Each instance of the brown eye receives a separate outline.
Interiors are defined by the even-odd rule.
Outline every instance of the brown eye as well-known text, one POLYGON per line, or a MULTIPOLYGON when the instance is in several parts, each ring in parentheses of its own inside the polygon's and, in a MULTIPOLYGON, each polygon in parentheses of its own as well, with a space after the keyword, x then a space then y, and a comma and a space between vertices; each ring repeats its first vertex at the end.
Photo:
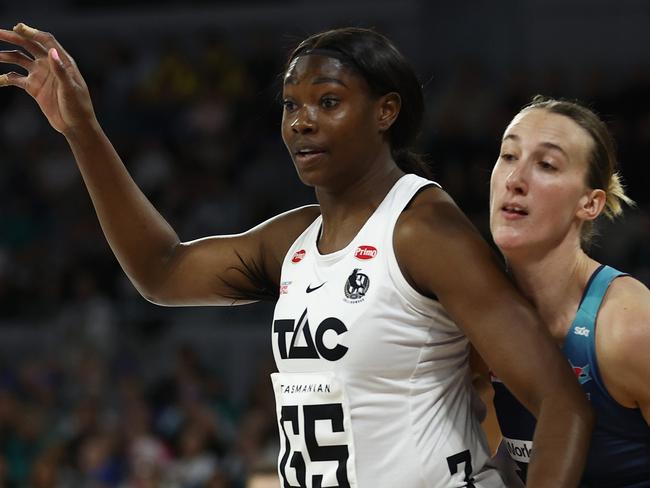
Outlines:
POLYGON ((539 164, 542 169, 546 171, 555 171, 556 169, 554 165, 547 161, 540 161, 539 164))
POLYGON ((326 109, 330 109, 336 107, 340 101, 336 98, 332 97, 324 97, 321 101, 321 106, 326 109))
POLYGON ((291 112, 295 110, 297 106, 293 101, 286 99, 282 101, 282 105, 285 112, 291 112))

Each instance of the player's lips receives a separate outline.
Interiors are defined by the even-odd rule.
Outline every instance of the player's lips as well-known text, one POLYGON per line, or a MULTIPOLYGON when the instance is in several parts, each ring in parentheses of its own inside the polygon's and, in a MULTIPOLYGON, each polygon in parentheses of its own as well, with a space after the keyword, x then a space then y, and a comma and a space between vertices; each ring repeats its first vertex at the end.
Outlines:
POLYGON ((527 207, 518 203, 513 202, 509 202, 501 205, 501 212, 506 220, 517 220, 528 216, 529 212, 527 207))
POLYGON ((327 153, 327 150, 322 146, 317 144, 311 143, 299 143, 293 146, 293 152, 295 161, 301 164, 307 164, 315 161, 319 159, 327 153))

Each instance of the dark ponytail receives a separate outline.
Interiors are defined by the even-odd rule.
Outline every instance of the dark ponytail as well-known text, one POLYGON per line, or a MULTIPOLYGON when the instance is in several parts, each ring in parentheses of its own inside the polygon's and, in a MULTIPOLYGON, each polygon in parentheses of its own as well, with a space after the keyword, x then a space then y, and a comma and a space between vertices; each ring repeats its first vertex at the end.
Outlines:
POLYGON ((395 150, 393 148, 392 153, 393 159, 399 168, 406 173, 413 173, 428 179, 433 179, 433 172, 430 166, 420 154, 407 149, 395 150))

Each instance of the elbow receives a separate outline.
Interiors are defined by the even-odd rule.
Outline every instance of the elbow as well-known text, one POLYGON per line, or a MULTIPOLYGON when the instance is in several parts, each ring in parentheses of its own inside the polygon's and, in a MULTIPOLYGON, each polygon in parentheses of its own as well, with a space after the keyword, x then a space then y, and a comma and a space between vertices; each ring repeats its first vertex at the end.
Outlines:
POLYGON ((166 303, 164 299, 163 299, 157 295, 153 294, 148 294, 141 292, 140 291, 141 296, 146 300, 151 303, 155 305, 162 306, 168 306, 171 304, 166 303))
POLYGON ((131 282, 141 296, 149 302, 156 305, 165 306, 173 305, 173 297, 171 282, 172 273, 171 272, 174 268, 174 263, 172 258, 176 256, 176 253, 177 247, 167 253, 164 259, 159 259, 147 261, 140 261, 141 265, 137 268, 122 266, 131 282))
POLYGON ((160 291, 152 287, 139 285, 134 282, 133 283, 136 289, 143 298, 149 302, 155 305, 166 306, 167 304, 165 300, 160 291))
POLYGON ((159 284, 161 283, 145 283, 131 279, 132 283, 140 295, 146 300, 154 305, 165 306, 171 306, 173 304, 169 296, 165 292, 164 287, 159 284))

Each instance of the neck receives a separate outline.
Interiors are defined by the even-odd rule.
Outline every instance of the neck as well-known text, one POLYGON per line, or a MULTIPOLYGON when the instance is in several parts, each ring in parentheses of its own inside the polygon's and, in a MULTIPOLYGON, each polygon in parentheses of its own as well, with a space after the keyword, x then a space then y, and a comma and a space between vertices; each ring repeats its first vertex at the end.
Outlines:
POLYGON ((380 163, 369 165, 374 170, 365 172, 345 185, 334 189, 316 188, 316 195, 320 205, 323 225, 319 246, 322 252, 331 252, 344 247, 351 241, 359 230, 380 204, 394 184, 405 173, 395 164, 388 149, 379 156, 380 163))
POLYGON ((554 338, 559 341, 564 339, 577 311, 583 292, 590 277, 599 264, 588 256, 581 248, 576 240, 567 240, 560 245, 533 257, 526 257, 520 256, 513 258, 507 257, 509 269, 522 293, 532 302, 554 338))

